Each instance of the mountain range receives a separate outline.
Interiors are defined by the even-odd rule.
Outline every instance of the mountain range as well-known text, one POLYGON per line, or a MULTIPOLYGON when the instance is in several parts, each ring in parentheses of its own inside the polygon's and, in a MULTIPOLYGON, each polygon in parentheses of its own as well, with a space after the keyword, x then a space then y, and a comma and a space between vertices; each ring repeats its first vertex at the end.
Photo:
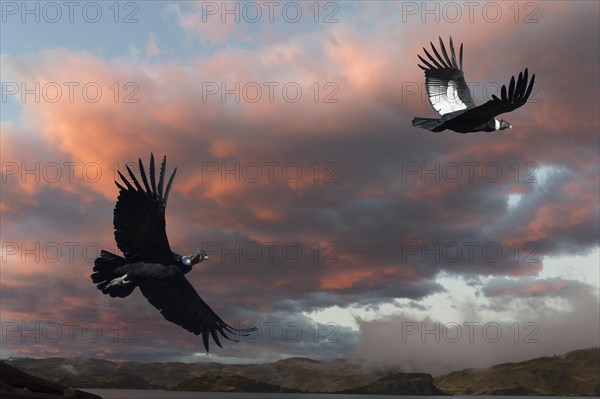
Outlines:
POLYGON ((6 363, 34 376, 44 378, 52 383, 80 388, 153 389, 204 391, 275 392, 315 392, 368 394, 495 395, 561 395, 600 396, 600 348, 593 348, 571 352, 558 356, 538 358, 522 362, 501 364, 483 369, 465 369, 434 378, 430 375, 422 373, 403 373, 399 370, 369 367, 358 360, 339 359, 330 361, 321 361, 297 357, 263 364, 177 363, 114 362, 100 359, 82 358, 54 358, 38 359, 26 358, 8 359, 6 363))

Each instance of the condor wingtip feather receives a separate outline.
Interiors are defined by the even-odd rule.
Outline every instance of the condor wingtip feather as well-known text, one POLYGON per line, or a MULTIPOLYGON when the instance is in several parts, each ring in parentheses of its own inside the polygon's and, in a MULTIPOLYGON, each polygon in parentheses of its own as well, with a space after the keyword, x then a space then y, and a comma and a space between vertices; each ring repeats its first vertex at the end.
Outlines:
POLYGON ((165 174, 166 164, 166 156, 163 156, 163 159, 161 163, 160 173, 158 187, 158 194, 160 199, 162 200, 163 196, 164 175, 165 174))
MULTIPOLYGON (((222 348, 222 345, 218 336, 217 332, 215 330, 211 330, 210 333, 215 343, 221 348, 222 348)), ((208 352, 208 347, 207 350, 208 352)))
POLYGON ((139 193, 143 193, 143 190, 137 179, 135 175, 131 170, 129 166, 127 164, 125 165, 131 179, 135 185, 137 190, 139 193))
POLYGON ((145 192, 149 195, 151 193, 151 189, 148 182, 146 174, 145 168, 141 159, 140 157, 138 160, 138 164, 140 172, 141 177, 145 188, 145 192))
POLYGON ((449 66, 445 64, 444 60, 443 59, 440 55, 436 48, 433 44, 434 43, 430 42, 432 49, 439 61, 443 67, 444 68, 449 68, 449 66))
POLYGON ((427 61, 419 55, 418 54, 418 58, 428 67, 424 67, 420 65, 419 66, 420 68, 424 70, 433 69, 434 67, 427 61))
POLYGON ((454 48, 453 43, 452 37, 450 35, 450 41, 449 39, 450 44, 450 48, 451 54, 452 64, 454 67, 458 67, 458 65, 456 61, 456 57, 454 48))
POLYGON ((202 327, 201 333, 204 347, 207 352, 209 351, 209 333, 208 328, 206 324, 205 323, 202 327))
POLYGON ((175 167, 167 184, 163 201, 163 202, 166 206, 168 199, 169 195, 173 181, 177 171, 177 167, 175 167))
POLYGON ((155 168, 155 164, 154 157, 153 153, 151 153, 150 160, 150 166, 149 164, 150 172, 150 180, 152 192, 153 196, 156 197, 157 193, 156 187, 155 168))
POLYGON ((514 76, 512 76, 509 84, 508 95, 509 98, 514 98, 515 90, 515 80, 514 76))
POLYGON ((428 61, 420 55, 417 55, 419 59, 425 66, 418 64, 419 67, 424 70, 433 69, 455 68, 462 72, 462 62, 463 46, 461 42, 459 57, 459 61, 457 62, 455 50, 452 37, 449 38, 449 43, 450 53, 447 49, 441 36, 439 38, 439 46, 441 50, 441 54, 433 43, 430 40, 431 51, 424 47, 422 48, 429 61, 428 61), (432 51, 434 55, 429 52, 432 51))
POLYGON ((439 38, 440 44, 443 56, 444 56, 444 60, 445 60, 448 67, 452 67, 452 63, 449 58, 444 44, 440 36, 439 38))
MULTIPOLYGON (((444 67, 438 63, 434 57, 429 53, 425 47, 423 47, 423 49, 428 58, 432 61, 436 68, 438 68, 443 69, 444 67)), ((433 67, 432 69, 434 69, 433 67)), ((433 45, 432 46, 433 48, 433 45)))
POLYGON ((534 85, 535 79, 535 74, 533 74, 530 82, 529 86, 525 95, 525 99, 528 99, 532 91, 534 85))
POLYGON ((125 177, 120 171, 117 171, 119 176, 123 182, 124 182, 127 187, 127 190, 135 191, 133 187, 125 177))
POLYGON ((153 164, 153 155, 151 155, 150 168, 150 172, 151 186, 148 182, 142 161, 139 158, 139 166, 141 178, 145 188, 143 188, 135 174, 126 163, 125 167, 130 178, 128 179, 119 171, 117 171, 119 176, 127 187, 125 188, 116 182, 119 188, 126 190, 135 191, 139 193, 144 193, 155 197, 165 202, 171 187, 175 173, 177 169, 176 167, 168 182, 166 192, 163 190, 166 170, 166 156, 164 156, 161 165, 158 186, 156 189, 155 174, 155 170, 153 164), (130 180, 135 186, 135 188, 131 185, 130 180))
POLYGON ((436 57, 434 57, 429 54, 429 56, 435 63, 438 68, 445 68, 445 65, 443 65, 443 60, 442 62, 439 58, 439 54, 438 54, 434 44, 430 41, 430 44, 431 50, 435 56, 436 57))

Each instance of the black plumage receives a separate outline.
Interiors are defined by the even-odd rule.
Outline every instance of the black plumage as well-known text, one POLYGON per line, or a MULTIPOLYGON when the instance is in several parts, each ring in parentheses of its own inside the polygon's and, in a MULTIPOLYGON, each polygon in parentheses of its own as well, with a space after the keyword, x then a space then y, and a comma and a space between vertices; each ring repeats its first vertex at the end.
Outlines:
POLYGON ((173 171, 164 190, 166 166, 166 157, 162 160, 157 187, 155 172, 154 158, 151 154, 149 169, 150 182, 148 180, 143 163, 139 159, 139 166, 142 185, 128 166, 126 167, 131 183, 118 171, 123 184, 115 182, 120 191, 114 211, 115 240, 124 257, 102 250, 94 265, 92 280, 102 292, 113 297, 127 297, 137 286, 152 305, 160 310, 165 319, 176 324, 197 335, 202 335, 204 347, 208 352, 210 336, 222 348, 219 335, 227 339, 233 340, 237 337, 249 334, 255 329, 235 329, 223 321, 202 299, 184 275, 190 271, 194 265, 207 259, 206 252, 200 249, 188 256, 183 256, 171 251, 166 233, 165 212, 168 198, 177 168, 173 171))
POLYGON ((435 132, 440 132, 447 129, 462 133, 502 130, 513 126, 505 119, 497 120, 495 116, 515 110, 525 104, 532 91, 535 79, 534 74, 528 84, 528 68, 519 74, 516 83, 514 75, 511 79, 508 90, 505 85, 502 86, 500 98, 493 94, 491 100, 480 106, 476 106, 464 78, 462 67, 463 51, 462 43, 459 52, 459 61, 457 62, 452 39, 450 37, 450 57, 440 36, 439 41, 442 55, 431 42, 431 47, 435 56, 433 56, 423 47, 428 60, 418 54, 418 57, 423 64, 418 66, 425 71, 426 83, 426 88, 431 105, 441 115, 439 119, 415 117, 412 122, 413 126, 422 128, 435 132))

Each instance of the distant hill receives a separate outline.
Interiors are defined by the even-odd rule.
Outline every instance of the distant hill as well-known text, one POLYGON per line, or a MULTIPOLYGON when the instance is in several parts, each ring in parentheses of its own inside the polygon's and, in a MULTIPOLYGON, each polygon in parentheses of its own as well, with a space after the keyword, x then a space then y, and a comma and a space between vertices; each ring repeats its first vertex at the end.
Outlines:
POLYGON ((258 393, 306 393, 306 391, 285 388, 240 376, 222 376, 208 375, 210 376, 196 377, 179 383, 174 390, 210 392, 235 392, 258 393))
POLYGON ((433 379, 429 374, 415 373, 403 373, 398 369, 373 369, 356 360, 339 359, 324 362, 306 358, 290 358, 270 363, 241 365, 231 365, 215 363, 161 363, 115 362, 86 358, 12 359, 8 363, 27 372, 63 385, 91 388, 155 389, 213 391, 276 392, 323 392, 375 394, 430 394, 439 395, 443 392, 458 395, 567 395, 598 396, 600 392, 600 348, 575 351, 557 357, 543 357, 523 362, 501 364, 485 369, 469 369, 455 372, 433 379))
POLYGON ((87 399, 103 399, 96 395, 63 386, 29 374, 9 365, 0 360, 0 397, 3 399, 57 399, 64 398, 87 399))
POLYGON ((433 384, 433 379, 431 375, 423 373, 401 373, 381 378, 368 385, 342 391, 337 393, 352 394, 367 394, 390 395, 406 394, 415 395, 445 395, 444 392, 436 388, 433 384))
POLYGON ((501 364, 485 369, 469 369, 453 372, 434 380, 434 384, 443 391, 455 395, 539 395, 552 396, 556 395, 573 396, 600 396, 600 348, 574 351, 560 356, 538 358, 522 362, 501 364))
MULTIPOLYGON (((126 374, 141 377, 152 386, 173 389, 182 382, 196 377, 217 376, 225 377, 238 376, 289 389, 316 392, 334 392, 370 384, 376 380, 398 371, 390 372, 365 368, 359 361, 341 359, 325 362, 304 358, 296 357, 270 363, 241 365, 229 365, 217 363, 162 363, 112 362, 104 360, 83 358, 13 359, 10 364, 31 373, 59 383, 71 383, 76 376, 82 387, 92 387, 82 379, 93 377, 98 384, 107 387, 106 383, 100 380, 96 376, 126 374)), ((119 386, 123 388, 137 389, 137 381, 134 386, 119 386)))
POLYGON ((98 375, 90 376, 76 377, 69 379, 63 379, 62 383, 66 385, 81 388, 115 389, 150 389, 161 388, 152 385, 143 378, 136 375, 115 373, 115 374, 98 375))

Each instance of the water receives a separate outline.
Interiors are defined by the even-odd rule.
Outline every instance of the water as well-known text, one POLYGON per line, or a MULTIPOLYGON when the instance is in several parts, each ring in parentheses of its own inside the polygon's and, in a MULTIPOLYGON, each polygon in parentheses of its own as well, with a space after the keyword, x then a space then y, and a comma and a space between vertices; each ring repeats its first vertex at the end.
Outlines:
MULTIPOLYGON (((357 395, 335 394, 308 394, 286 393, 233 393, 211 392, 192 392, 172 391, 150 390, 105 389, 81 389, 81 390, 96 394, 105 399, 320 399, 388 399, 409 398, 422 399, 426 398, 437 399, 447 399, 451 396, 380 395, 357 395)), ((463 398, 474 399, 498 399, 498 396, 452 396, 453 399, 463 398)), ((559 399, 567 397, 552 396, 553 397, 537 396, 534 399, 559 399)), ((503 399, 518 398, 532 398, 525 396, 502 396, 503 399)), ((578 397, 568 397, 569 399, 573 399, 578 397)))
MULTIPOLYGON (((400 396, 394 395, 363 395, 329 394, 310 394, 288 393, 242 393, 212 392, 187 392, 177 391, 143 390, 110 389, 80 389, 98 395, 105 399, 392 399, 396 399, 400 396)), ((438 399, 448 399, 448 397, 438 396, 430 396, 427 398, 438 399)), ((414 396, 414 398, 423 399, 423 396, 414 396)), ((402 396, 408 398, 412 396, 402 396)))

